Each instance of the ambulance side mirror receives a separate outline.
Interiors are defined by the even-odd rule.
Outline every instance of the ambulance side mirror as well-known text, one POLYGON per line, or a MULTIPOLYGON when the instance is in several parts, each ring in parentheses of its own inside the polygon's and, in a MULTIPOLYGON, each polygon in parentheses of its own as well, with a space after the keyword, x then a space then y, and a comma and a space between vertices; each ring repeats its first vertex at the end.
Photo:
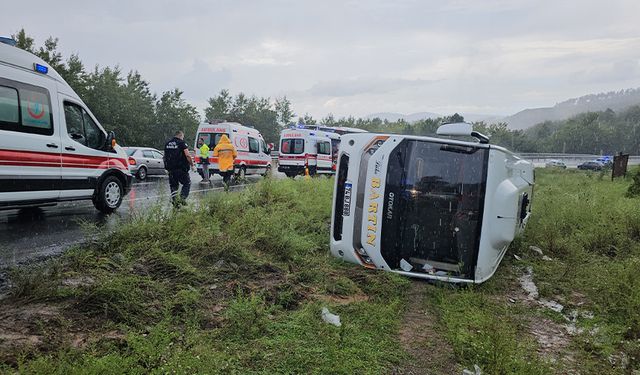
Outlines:
POLYGON ((115 134, 113 131, 109 131, 107 134, 105 145, 105 149, 110 151, 111 150, 115 147, 116 141, 115 134))

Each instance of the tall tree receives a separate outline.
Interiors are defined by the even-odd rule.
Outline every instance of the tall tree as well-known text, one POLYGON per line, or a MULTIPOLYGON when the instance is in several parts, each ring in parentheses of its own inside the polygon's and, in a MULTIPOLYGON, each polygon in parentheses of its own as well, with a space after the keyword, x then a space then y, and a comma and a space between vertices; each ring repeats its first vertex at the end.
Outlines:
POLYGON ((288 125, 295 116, 295 114, 291 108, 291 103, 287 97, 283 96, 282 98, 277 98, 275 101, 275 109, 277 116, 277 120, 280 125, 284 126, 288 125))
POLYGON ((34 39, 26 34, 24 27, 15 34, 11 35, 12 39, 16 40, 16 47, 17 47, 30 52, 35 52, 34 47, 34 39))
POLYGON ((189 104, 182 98, 183 92, 177 89, 164 92, 156 103, 156 109, 157 125, 154 132, 155 135, 154 144, 160 147, 166 139, 170 138, 176 130, 183 130, 188 144, 194 139, 200 119, 197 109, 193 106, 189 104))

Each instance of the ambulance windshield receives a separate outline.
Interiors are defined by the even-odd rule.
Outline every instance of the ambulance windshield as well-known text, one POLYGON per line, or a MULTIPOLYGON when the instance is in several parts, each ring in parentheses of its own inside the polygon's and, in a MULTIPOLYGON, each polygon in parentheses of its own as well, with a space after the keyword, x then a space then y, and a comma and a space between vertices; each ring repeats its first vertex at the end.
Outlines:
POLYGON ((404 140, 390 153, 386 179, 381 245, 382 256, 391 268, 467 278, 472 278, 477 258, 485 192, 488 149, 484 148, 414 140, 404 140))

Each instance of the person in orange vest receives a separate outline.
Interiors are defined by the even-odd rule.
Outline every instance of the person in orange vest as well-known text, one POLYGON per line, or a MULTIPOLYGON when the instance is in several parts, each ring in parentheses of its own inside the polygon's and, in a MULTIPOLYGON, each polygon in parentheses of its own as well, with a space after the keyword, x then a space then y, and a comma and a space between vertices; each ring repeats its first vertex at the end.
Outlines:
POLYGON ((215 147, 213 152, 213 156, 218 158, 218 164, 220 173, 223 179, 225 185, 225 189, 228 189, 230 178, 234 170, 234 163, 237 156, 237 150, 230 141, 227 135, 223 134, 218 143, 215 147))

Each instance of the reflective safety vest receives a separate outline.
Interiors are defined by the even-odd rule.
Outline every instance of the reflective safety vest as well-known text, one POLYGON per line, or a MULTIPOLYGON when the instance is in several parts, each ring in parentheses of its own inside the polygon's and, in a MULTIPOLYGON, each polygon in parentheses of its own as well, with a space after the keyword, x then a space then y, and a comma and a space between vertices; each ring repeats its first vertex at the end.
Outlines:
POLYGON ((200 157, 203 158, 208 158, 209 156, 209 150, 210 150, 207 144, 205 143, 199 148, 200 152, 200 157))

